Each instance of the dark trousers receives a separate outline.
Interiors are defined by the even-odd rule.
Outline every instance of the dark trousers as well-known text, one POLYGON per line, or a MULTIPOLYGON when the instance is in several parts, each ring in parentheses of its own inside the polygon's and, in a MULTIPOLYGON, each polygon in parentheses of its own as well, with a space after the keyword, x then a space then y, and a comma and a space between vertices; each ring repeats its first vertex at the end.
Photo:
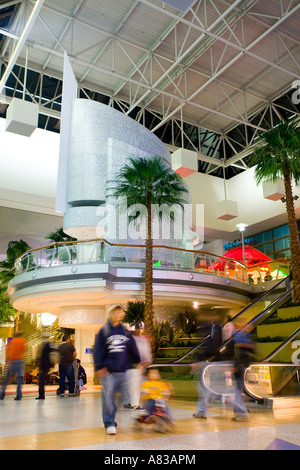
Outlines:
POLYGON ((45 398, 45 383, 48 371, 49 370, 39 370, 39 382, 38 380, 39 386, 39 397, 41 398, 45 398))
POLYGON ((59 372, 60 378, 59 382, 60 394, 64 394, 65 390, 65 380, 67 377, 69 384, 69 395, 74 395, 75 389, 75 376, 73 364, 71 365, 65 365, 59 364, 59 372))

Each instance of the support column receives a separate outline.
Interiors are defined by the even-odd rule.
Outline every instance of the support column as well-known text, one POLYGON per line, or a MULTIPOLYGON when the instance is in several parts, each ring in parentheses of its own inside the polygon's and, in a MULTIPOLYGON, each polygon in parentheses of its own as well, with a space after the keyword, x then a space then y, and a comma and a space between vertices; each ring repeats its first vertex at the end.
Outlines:
POLYGON ((81 366, 85 369, 87 376, 87 380, 88 384, 94 384, 94 372, 93 351, 93 347, 95 342, 95 338, 99 331, 100 327, 95 327, 93 328, 75 328, 75 348, 77 352, 77 358, 81 360, 81 366))
POLYGON ((86 371, 88 382, 92 384, 94 379, 93 348, 95 340, 95 337, 101 327, 104 323, 106 318, 106 306, 70 306, 66 307, 62 307, 59 313, 59 326, 67 328, 75 328, 75 348, 77 352, 77 356, 81 361, 81 365, 86 371))

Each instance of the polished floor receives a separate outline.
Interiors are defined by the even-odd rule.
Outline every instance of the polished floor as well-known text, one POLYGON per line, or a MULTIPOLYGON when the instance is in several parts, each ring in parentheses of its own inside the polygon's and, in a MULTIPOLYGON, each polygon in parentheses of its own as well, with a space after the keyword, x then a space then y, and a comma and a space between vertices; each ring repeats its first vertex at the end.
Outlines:
POLYGON ((107 435, 101 422, 101 409, 100 390, 92 386, 75 398, 60 398, 56 396, 55 387, 48 387, 45 400, 35 400, 37 386, 24 386, 22 401, 14 401, 15 386, 10 385, 4 400, 0 402, 0 450, 112 450, 116 451, 161 450, 300 450, 300 407, 289 400, 286 407, 281 406, 277 409, 250 409, 250 418, 248 422, 238 423, 231 421, 233 414, 230 404, 211 403, 207 420, 196 419, 191 416, 196 410, 196 402, 172 400, 169 403, 175 422, 174 429, 166 434, 159 434, 149 427, 137 432, 133 421, 137 411, 119 409, 117 417, 118 425, 117 434, 112 436, 107 435))

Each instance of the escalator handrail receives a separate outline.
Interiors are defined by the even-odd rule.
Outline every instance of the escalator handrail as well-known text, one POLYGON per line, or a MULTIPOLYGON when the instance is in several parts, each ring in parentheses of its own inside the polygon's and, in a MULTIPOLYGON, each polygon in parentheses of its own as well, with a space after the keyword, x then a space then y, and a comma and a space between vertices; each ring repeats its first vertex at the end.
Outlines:
POLYGON ((279 352, 288 344, 293 340, 295 336, 297 336, 300 332, 300 327, 296 329, 292 335, 288 338, 279 346, 268 356, 263 360, 262 359, 262 363, 267 363, 279 352))
POLYGON ((181 357, 173 362, 172 364, 176 364, 195 351, 203 346, 205 342, 211 338, 211 336, 209 333, 199 344, 186 353, 181 357))
POLYGON ((289 275, 283 279, 277 284, 270 289, 266 291, 257 299, 247 306, 231 319, 230 321, 233 321, 243 313, 246 312, 246 311, 257 303, 263 300, 264 296, 265 297, 278 288, 281 284, 286 282, 286 281, 290 280, 291 276, 292 275, 289 275))
MULTIPOLYGON (((250 321, 238 332, 234 333, 232 337, 223 343, 218 350, 218 352, 222 352, 222 350, 226 349, 226 346, 230 344, 234 340, 235 336, 241 331, 243 331, 247 328, 254 322, 267 312, 283 299, 289 296, 293 290, 293 288, 281 296, 261 312, 258 314, 250 321)), ((196 346, 186 353, 181 357, 173 362, 173 364, 178 364, 178 362, 182 360, 189 355, 193 353, 198 349, 202 347, 206 341, 210 339, 211 335, 209 333, 200 344, 196 346)), ((249 308, 253 306, 260 299, 258 299, 240 312, 234 317, 229 321, 233 321, 236 319, 249 308)), ((282 282, 281 282, 268 291, 267 293, 269 293, 282 282)), ((263 298, 266 293, 264 295, 259 298, 263 298)), ((209 360, 213 359, 213 355, 209 360)))

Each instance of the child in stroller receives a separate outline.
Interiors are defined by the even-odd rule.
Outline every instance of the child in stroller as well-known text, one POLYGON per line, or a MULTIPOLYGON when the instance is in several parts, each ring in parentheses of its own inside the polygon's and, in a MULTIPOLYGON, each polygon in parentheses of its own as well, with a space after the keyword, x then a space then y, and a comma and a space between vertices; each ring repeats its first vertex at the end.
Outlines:
POLYGON ((170 395, 173 391, 171 385, 160 380, 160 375, 157 369, 149 368, 147 374, 147 379, 142 383, 141 390, 141 394, 143 401, 143 407, 146 411, 137 417, 137 424, 141 426, 143 424, 154 424, 157 431, 164 432, 174 424, 168 408, 166 402, 170 395))

